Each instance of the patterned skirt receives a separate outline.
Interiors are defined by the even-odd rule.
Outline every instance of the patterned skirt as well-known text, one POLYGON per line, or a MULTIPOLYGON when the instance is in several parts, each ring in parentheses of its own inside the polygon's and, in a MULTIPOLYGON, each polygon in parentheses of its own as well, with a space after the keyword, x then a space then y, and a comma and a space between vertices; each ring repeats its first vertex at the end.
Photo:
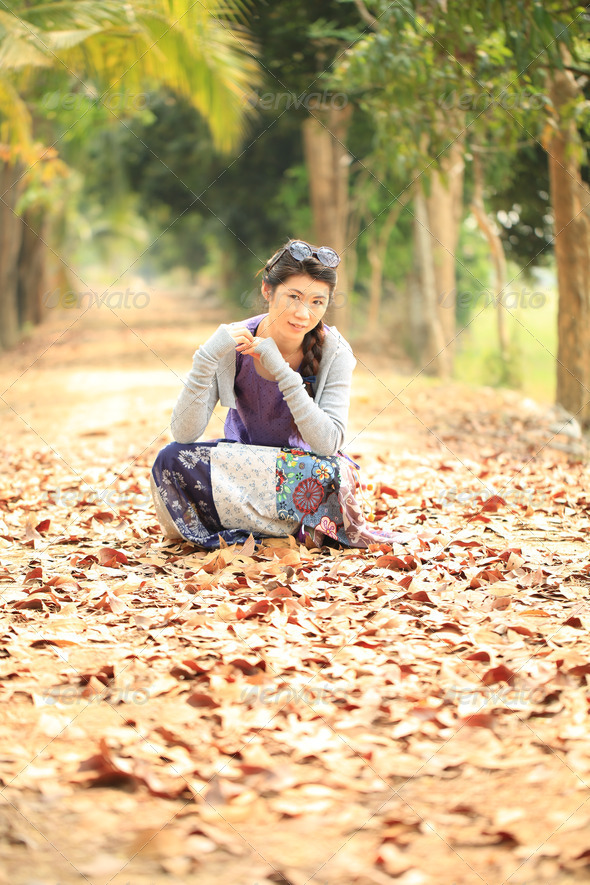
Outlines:
POLYGON ((219 547, 221 538, 228 543, 244 542, 251 533, 256 540, 293 534, 302 542, 307 534, 314 545, 321 546, 327 538, 346 547, 367 547, 370 543, 403 541, 401 534, 376 530, 365 521, 359 501, 360 486, 357 467, 345 455, 321 456, 300 449, 245 445, 224 439, 190 444, 170 443, 159 452, 152 468, 152 489, 158 517, 170 536, 175 534, 201 547, 211 549, 219 547))

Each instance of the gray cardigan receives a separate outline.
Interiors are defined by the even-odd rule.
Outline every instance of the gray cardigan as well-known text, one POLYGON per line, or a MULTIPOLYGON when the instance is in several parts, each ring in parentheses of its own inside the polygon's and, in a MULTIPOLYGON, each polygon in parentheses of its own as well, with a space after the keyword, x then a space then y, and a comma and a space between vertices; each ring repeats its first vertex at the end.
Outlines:
MULTIPOLYGON (((256 347, 262 366, 273 375, 289 407, 300 435, 314 453, 326 456, 336 454, 343 445, 348 415, 352 372, 357 362, 348 343, 334 327, 329 327, 325 336, 319 370, 313 387, 314 399, 309 396, 304 386, 301 375, 288 365, 272 338, 265 338, 256 347)), ((189 443, 196 441, 203 433, 218 401, 228 408, 236 408, 234 389, 236 365, 236 345, 228 330, 232 326, 244 326, 244 322, 221 325, 209 340, 199 347, 193 356, 193 365, 173 410, 171 422, 172 435, 178 443, 189 443)))

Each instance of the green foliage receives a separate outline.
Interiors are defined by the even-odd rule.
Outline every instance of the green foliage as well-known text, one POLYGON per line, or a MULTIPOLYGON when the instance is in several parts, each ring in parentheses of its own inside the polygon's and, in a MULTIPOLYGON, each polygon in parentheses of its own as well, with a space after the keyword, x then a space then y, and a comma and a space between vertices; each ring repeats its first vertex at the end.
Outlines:
POLYGON ((553 400, 555 388, 555 354, 557 350, 557 295, 551 286, 542 286, 547 298, 535 308, 531 307, 530 297, 520 297, 509 302, 518 301, 518 306, 505 311, 505 315, 509 341, 508 361, 504 364, 496 347, 491 344, 497 340, 497 322, 496 307, 490 303, 485 309, 475 312, 471 322, 457 337, 456 378, 475 385, 508 386, 520 389, 525 394, 545 403, 553 400))
POLYGON ((125 126, 113 127, 105 121, 83 145, 64 143, 61 147, 68 162, 85 169, 85 185, 81 200, 82 212, 98 206, 104 215, 112 214, 128 192, 137 195, 136 212, 148 220, 156 241, 138 265, 152 273, 169 268, 174 260, 195 271, 207 263, 206 252, 214 241, 222 260, 222 284, 237 298, 277 244, 296 231, 303 235, 310 234, 311 223, 307 183, 298 128, 293 118, 267 131, 263 120, 251 134, 250 148, 230 162, 216 150, 207 123, 190 104, 165 91, 150 96, 150 113, 129 121, 125 126))
POLYGON ((535 266, 544 265, 553 260, 553 215, 549 199, 549 182, 546 153, 539 144, 521 146, 512 156, 502 179, 493 182, 495 187, 489 189, 488 205, 495 213, 507 257, 517 261, 526 270, 535 266))
MULTIPOLYGON (((487 145, 474 145, 473 149, 479 153, 485 178, 485 190, 484 195, 486 210, 493 216, 500 233, 506 257, 522 267, 527 276, 534 266, 546 265, 553 260, 553 215, 549 200, 549 188, 547 154, 537 142, 520 144, 511 151, 503 149, 490 141, 487 145)), ((472 154, 468 152, 466 158, 464 197, 466 206, 471 203, 473 192, 472 169, 472 154)), ((470 266, 464 258, 461 238, 459 250, 458 275, 463 273, 462 264, 470 266)), ((462 281, 469 284, 469 279, 462 281)))
POLYGON ((464 221, 461 227, 457 252, 458 257, 456 269, 457 291, 456 298, 456 318, 458 326, 463 327, 467 326, 473 315, 481 310, 484 304, 493 298, 492 289, 493 283, 491 273, 489 257, 489 248, 483 235, 476 226, 473 217, 468 216, 464 221))
POLYGON ((64 0, 54 3, 33 0, 26 5, 10 0, 0 12, 0 109, 3 116, 3 138, 18 130, 17 143, 33 138, 26 130, 22 107, 17 103, 13 113, 4 99, 10 86, 23 104, 31 92, 34 97, 39 84, 38 70, 53 69, 60 72, 61 87, 65 93, 93 91, 102 98, 111 89, 134 95, 162 83, 184 97, 207 118, 217 147, 226 151, 236 144, 243 131, 244 115, 248 108, 242 96, 259 82, 259 69, 254 57, 255 46, 250 35, 243 25, 246 4, 240 0, 201 0, 198 4, 188 0, 127 0, 64 0))
POLYGON ((87 117, 89 124, 79 139, 80 126, 70 132, 68 115, 59 113, 60 148, 71 164, 85 172, 85 188, 80 200, 85 214, 100 206, 105 217, 113 213, 128 192, 137 195, 136 210, 148 223, 155 241, 136 267, 151 274, 169 268, 175 261, 194 271, 210 263, 210 255, 219 258, 220 293, 239 300, 272 250, 289 236, 313 236, 308 181, 303 156, 301 121, 310 114, 305 102, 292 100, 319 90, 319 78, 332 56, 341 53, 359 20, 355 9, 330 0, 320 0, 313 16, 297 2, 271 4, 261 1, 252 3, 249 28, 260 47, 260 64, 265 77, 257 90, 247 94, 251 113, 244 144, 230 159, 219 152, 203 115, 183 97, 164 87, 148 93, 147 110, 139 114, 121 115, 123 125, 113 126, 107 115, 101 118, 100 102, 91 105, 87 117), (259 100, 268 93, 273 100, 264 103, 259 100))
POLYGON ((376 150, 391 158, 395 172, 409 178, 428 167, 434 169, 451 143, 465 133, 479 143, 493 142, 506 150, 513 150, 517 141, 538 139, 548 116, 545 92, 547 65, 561 66, 561 52, 566 49, 575 59, 581 54, 575 39, 588 32, 587 16, 572 16, 555 3, 482 0, 468 4, 429 2, 393 4, 381 0, 371 6, 378 18, 377 30, 361 39, 345 54, 334 75, 340 88, 349 88, 376 123, 376 150), (507 106, 506 89, 519 90, 518 100, 507 106))
POLYGON ((495 387, 508 387, 514 389, 523 389, 523 364, 522 353, 517 345, 512 344, 507 354, 503 355, 497 350, 490 350, 485 354, 483 363, 485 376, 489 385, 495 387))
MULTIPOLYGON (((371 162, 375 168, 386 170, 400 192, 419 178, 427 191, 429 173, 438 168, 450 145, 459 138, 465 141, 467 159, 471 148, 483 151, 487 209, 495 212, 507 255, 529 268, 547 262, 552 254, 552 215, 548 200, 547 160, 540 144, 553 111, 546 91, 548 71, 563 66, 563 58, 572 58, 572 64, 590 72, 588 42, 590 20, 583 7, 567 7, 555 2, 507 0, 477 0, 468 4, 424 0, 420 2, 376 0, 368 8, 377 20, 375 29, 354 44, 339 61, 331 83, 349 92, 369 116, 373 129, 371 162)), ((458 291, 484 290, 489 284, 487 249, 482 239, 473 254, 473 240, 466 242, 464 230, 458 253, 458 291)), ((583 100, 572 109, 580 127, 590 126, 590 102, 583 100)), ((469 303, 458 307, 458 322, 467 323, 470 315, 469 303)), ((470 163, 466 166, 466 204, 471 194, 470 163)))
POLYGON ((312 10, 298 0, 282 0, 275 2, 268 0, 253 0, 249 26, 260 47, 260 63, 266 74, 261 90, 287 90, 299 95, 306 92, 317 91, 325 82, 325 73, 345 49, 358 38, 363 29, 354 5, 333 0, 315 0, 312 10))
MULTIPOLYGON (((156 120, 145 101, 163 85, 168 89, 167 96, 178 96, 200 118, 209 149, 227 153, 239 143, 250 108, 242 99, 261 82, 255 43, 246 27, 249 0, 161 0, 64 0, 54 3, 32 0, 26 4, 5 0, 0 11, 0 139, 11 146, 2 157, 27 166, 26 189, 18 208, 42 207, 51 217, 49 240, 59 252, 67 245, 67 262, 71 262, 72 228, 79 244, 92 238, 95 253, 105 255, 121 239, 145 252, 148 228, 157 226, 159 205, 148 223, 137 217, 138 199, 134 196, 127 160, 120 152, 128 147, 133 125, 148 125, 156 120), (52 147, 47 151, 42 144, 57 145, 70 164, 70 172, 52 147), (108 182, 108 197, 97 191, 97 181, 108 182)), ((178 243, 186 248, 195 228, 185 223, 178 243)), ((157 241, 163 228, 158 229, 152 238, 157 241)))

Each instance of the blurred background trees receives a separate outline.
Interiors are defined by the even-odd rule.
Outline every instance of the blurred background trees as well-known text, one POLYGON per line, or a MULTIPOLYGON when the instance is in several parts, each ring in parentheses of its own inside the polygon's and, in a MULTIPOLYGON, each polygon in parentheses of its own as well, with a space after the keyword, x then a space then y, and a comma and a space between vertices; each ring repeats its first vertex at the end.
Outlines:
POLYGON ((255 275, 269 254, 290 235, 330 244, 342 253, 335 321, 353 340, 370 342, 438 377, 462 374, 478 381, 526 386, 528 340, 541 341, 550 373, 538 388, 590 423, 589 197, 587 171, 589 14, 585 5, 513 0, 477 0, 469 4, 374 0, 318 0, 312 6, 289 0, 230 0, 193 4, 187 0, 132 0, 127 4, 85 1, 33 3, 7 2, 0 18, 1 212, 0 264, 0 346, 12 347, 31 324, 41 321, 48 291, 118 285, 133 274, 151 286, 177 284, 207 289, 245 315, 257 304, 255 275), (556 317, 549 312, 554 280, 559 295, 556 317), (474 372, 476 350, 485 350, 479 371, 474 372))
MULTIPOLYGON (((83 176, 97 130, 109 125, 126 127, 126 119, 143 109, 147 89, 170 88, 206 119, 217 150, 236 149, 244 130, 244 92, 260 79, 251 36, 245 25, 244 7, 238 0, 197 4, 182 0, 135 0, 122 4, 116 0, 80 0, 22 3, 6 0, 0 13, 0 130, 1 148, 0 183, 2 187, 0 230, 0 344, 6 348, 15 344, 22 326, 41 320, 47 281, 47 248, 60 255, 73 202, 71 171, 77 167, 83 176)), ((119 176, 115 203, 125 199, 123 176, 119 176)), ((61 270, 77 274, 69 262, 62 260, 61 270)), ((66 272, 57 275, 58 284, 63 284, 66 272)))

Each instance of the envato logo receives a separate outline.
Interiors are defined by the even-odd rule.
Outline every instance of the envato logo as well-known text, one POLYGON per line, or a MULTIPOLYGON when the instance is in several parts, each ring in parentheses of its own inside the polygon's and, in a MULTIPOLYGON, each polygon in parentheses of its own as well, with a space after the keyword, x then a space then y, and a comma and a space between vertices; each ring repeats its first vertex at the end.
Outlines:
POLYGON ((462 706, 473 707, 478 709, 491 704, 509 707, 524 707, 543 702, 546 693, 543 688, 538 686, 531 689, 516 689, 507 685, 501 688, 483 687, 473 687, 451 688, 443 695, 444 699, 462 706))
POLYGON ((550 496, 546 495, 536 495, 532 489, 509 489, 499 494, 487 489, 458 491, 457 486, 451 486, 438 497, 433 499, 434 503, 444 506, 479 506, 483 507, 494 498, 500 497, 506 505, 523 506, 531 506, 534 498, 537 503, 550 496))
MULTIPOLYGON (((239 304, 249 309, 253 308, 263 310, 268 308, 268 304, 261 294, 260 288, 253 288, 248 290, 244 290, 239 296, 239 304)), ((328 305, 330 309, 340 309, 346 305, 348 298, 345 292, 335 291, 328 305)))
POLYGON ((499 106, 506 110, 537 110, 543 108, 547 102, 544 95, 524 90, 510 92, 503 90, 498 93, 474 92, 467 91, 460 93, 455 89, 449 94, 441 95, 438 100, 438 105, 445 110, 456 108, 464 111, 471 110, 484 111, 491 107, 499 106))
POLYGON ((323 110, 328 109, 342 110, 348 103, 348 96, 344 93, 322 92, 324 93, 302 93, 298 95, 292 92, 268 92, 260 95, 255 92, 244 93, 242 97, 242 103, 254 107, 258 106, 264 110, 283 110, 304 108, 306 110, 323 110))
POLYGON ((251 308, 254 307, 264 309, 266 303, 259 288, 253 288, 248 290, 244 290, 239 297, 239 304, 247 308, 251 308))
POLYGON ((316 686, 312 684, 296 690, 293 686, 285 685, 278 688, 273 687, 263 688, 256 686, 249 686, 245 688, 239 698, 240 702, 279 705, 303 703, 309 706, 316 706, 320 704, 329 704, 339 700, 344 700, 348 697, 349 688, 343 685, 325 683, 321 683, 316 686))
POLYGON ((41 102, 41 106, 48 111, 60 110, 71 111, 87 110, 91 105, 101 105, 114 112, 139 112, 150 108, 155 102, 156 96, 145 92, 137 93, 122 93, 108 92, 102 95, 97 95, 87 92, 67 92, 56 91, 45 94, 41 102))
POLYGON ((136 492, 132 491, 118 491, 114 489, 97 490, 93 489, 63 489, 59 487, 54 491, 50 490, 45 493, 52 505, 61 505, 72 509, 79 504, 87 505, 105 505, 112 508, 131 507, 140 508, 154 506, 150 490, 136 492))
MULTIPOLYGON (((307 880, 313 885, 332 885, 327 880, 319 881, 314 874, 313 879, 307 880)), ((265 885, 270 880, 266 879, 264 883, 260 882, 260 880, 256 880, 255 882, 251 883, 251 885, 265 885)), ((451 885, 457 885, 457 883, 451 883, 451 885)), ((334 881, 332 878, 332 882, 334 881)))
POLYGON ((42 694, 43 702, 48 705, 60 704, 64 705, 73 704, 79 701, 84 701, 88 704, 106 702, 110 705, 121 703, 143 705, 149 700, 150 694, 148 690, 144 689, 132 690, 126 687, 116 691, 106 688, 97 694, 89 695, 87 686, 62 685, 64 686, 55 686, 42 694))
POLYGON ((438 298, 438 302, 443 308, 466 307, 476 306, 483 298, 482 306, 501 306, 509 310, 520 308, 527 309, 540 309, 548 302, 548 296, 543 292, 534 292, 528 293, 526 287, 520 291, 504 292, 495 295, 487 290, 483 290, 479 292, 459 292, 453 290, 441 293, 438 298))
POLYGON ((144 309, 150 304, 150 295, 144 291, 136 292, 127 288, 125 292, 105 290, 102 294, 90 290, 77 292, 70 290, 63 291, 59 288, 48 292, 43 297, 43 303, 47 309, 61 308, 66 309, 78 309, 104 306, 110 309, 144 309))

